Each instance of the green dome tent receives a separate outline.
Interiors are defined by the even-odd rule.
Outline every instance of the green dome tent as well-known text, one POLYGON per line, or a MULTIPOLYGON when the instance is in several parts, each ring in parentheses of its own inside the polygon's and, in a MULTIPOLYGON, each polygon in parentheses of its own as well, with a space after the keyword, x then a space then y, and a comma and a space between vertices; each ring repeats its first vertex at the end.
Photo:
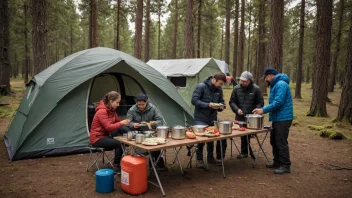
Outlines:
POLYGON ((218 72, 222 72, 226 74, 229 74, 228 64, 224 61, 222 61, 212 58, 199 58, 195 59, 181 59, 159 60, 150 60, 146 63, 157 70, 166 77, 172 82, 193 112, 194 107, 191 103, 192 94, 198 84, 204 81, 204 79, 208 77, 213 75, 218 72))
POLYGON ((139 93, 143 92, 149 95, 151 103, 155 104, 163 116, 165 124, 169 126, 178 125, 193 124, 193 119, 190 109, 171 82, 164 78, 160 73, 143 62, 125 53, 112 49, 99 47, 78 52, 69 56, 54 64, 35 76, 29 84, 22 101, 5 135, 4 140, 11 161, 35 157, 59 155, 85 152, 89 143, 89 110, 94 110, 93 102, 98 102, 108 91, 115 90, 121 93, 122 97, 118 113, 120 118, 126 115, 128 108, 135 103, 134 96, 139 93))

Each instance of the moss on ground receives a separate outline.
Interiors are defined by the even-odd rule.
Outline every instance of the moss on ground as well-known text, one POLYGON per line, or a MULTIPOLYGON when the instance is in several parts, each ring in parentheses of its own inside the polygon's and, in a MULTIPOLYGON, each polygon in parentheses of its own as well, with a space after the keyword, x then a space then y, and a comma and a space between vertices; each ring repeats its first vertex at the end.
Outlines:
POLYGON ((336 129, 334 129, 334 125, 330 124, 326 124, 322 126, 314 125, 309 125, 308 128, 318 131, 316 134, 322 137, 327 137, 331 139, 347 139, 351 140, 351 138, 347 137, 344 133, 336 129))

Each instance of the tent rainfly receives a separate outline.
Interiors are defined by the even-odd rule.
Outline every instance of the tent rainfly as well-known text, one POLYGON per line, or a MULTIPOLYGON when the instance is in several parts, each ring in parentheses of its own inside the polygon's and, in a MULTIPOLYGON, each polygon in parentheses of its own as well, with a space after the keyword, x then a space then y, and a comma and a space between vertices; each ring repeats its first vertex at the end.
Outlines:
POLYGON ((194 90, 196 86, 206 78, 213 75, 218 72, 222 72, 228 75, 229 73, 228 65, 225 61, 221 61, 213 58, 201 58, 197 59, 182 59, 160 60, 151 60, 146 63, 157 70, 171 81, 177 88, 179 92, 191 109, 194 110, 194 107, 191 103, 191 98, 194 90))
POLYGON ((172 84, 157 71, 141 61, 125 53, 112 49, 99 47, 78 52, 69 56, 54 64, 35 76, 30 82, 22 101, 5 135, 4 139, 10 161, 43 156, 52 156, 86 152, 89 141, 89 123, 92 118, 89 114, 94 108, 93 103, 98 101, 109 91, 115 90, 122 94, 120 106, 117 110, 120 117, 125 116, 129 107, 135 103, 134 96, 142 92, 148 94, 151 102, 158 108, 164 119, 164 124, 169 126, 178 125, 183 125, 187 122, 193 124, 193 118, 190 109, 172 84))

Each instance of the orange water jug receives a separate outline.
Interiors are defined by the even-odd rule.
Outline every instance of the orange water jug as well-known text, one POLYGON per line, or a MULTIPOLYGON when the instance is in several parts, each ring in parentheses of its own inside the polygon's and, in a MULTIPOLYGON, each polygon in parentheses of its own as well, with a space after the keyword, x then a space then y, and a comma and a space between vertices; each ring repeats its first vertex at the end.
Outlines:
POLYGON ((132 195, 136 195, 141 194, 147 191, 148 179, 148 167, 147 160, 145 157, 139 156, 132 156, 128 155, 128 156, 123 157, 121 163, 121 189, 127 193, 132 195))

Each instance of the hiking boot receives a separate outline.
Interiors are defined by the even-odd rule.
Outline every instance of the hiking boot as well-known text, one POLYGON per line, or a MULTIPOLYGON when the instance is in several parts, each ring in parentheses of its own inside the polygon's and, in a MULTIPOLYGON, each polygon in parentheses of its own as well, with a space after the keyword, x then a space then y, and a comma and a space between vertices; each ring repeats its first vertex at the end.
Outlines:
POLYGON ((197 160, 197 162, 196 166, 199 168, 204 168, 204 161, 202 160, 197 160))
POLYGON ((214 158, 210 158, 206 161, 210 164, 219 164, 220 163, 221 165, 221 160, 219 160, 214 158))
POLYGON ((292 172, 290 170, 290 168, 285 168, 287 167, 280 166, 279 168, 274 170, 273 172, 276 174, 281 174, 288 173, 292 172))
POLYGON ((167 171, 168 171, 167 165, 166 167, 164 163, 159 163, 156 168, 158 170, 162 172, 167 171))
POLYGON ((279 164, 278 164, 274 162, 266 162, 266 167, 269 168, 275 168, 276 169, 280 167, 279 164))
POLYGON ((239 159, 246 158, 248 157, 248 154, 246 153, 241 153, 237 155, 238 160, 239 159))
POLYGON ((160 171, 167 171, 168 169, 166 166, 163 158, 160 158, 156 166, 156 168, 160 171))

